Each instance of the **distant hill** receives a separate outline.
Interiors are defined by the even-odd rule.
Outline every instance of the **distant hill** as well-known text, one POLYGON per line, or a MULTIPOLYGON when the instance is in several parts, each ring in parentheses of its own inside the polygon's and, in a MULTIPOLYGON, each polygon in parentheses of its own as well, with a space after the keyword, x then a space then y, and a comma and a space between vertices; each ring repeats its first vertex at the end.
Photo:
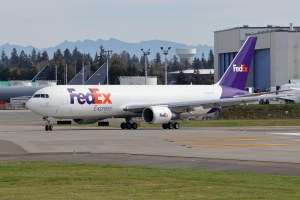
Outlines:
POLYGON ((124 42, 116 39, 102 40, 100 39, 95 41, 91 40, 78 41, 74 42, 66 41, 63 42, 54 47, 44 48, 40 49, 30 46, 23 47, 18 45, 6 44, 0 46, 0 50, 4 49, 9 58, 13 48, 16 48, 18 55, 23 49, 26 54, 30 54, 33 48, 37 51, 42 51, 46 50, 50 58, 52 58, 54 52, 59 48, 62 52, 67 48, 72 52, 75 47, 76 46, 80 52, 84 53, 88 53, 94 58, 96 51, 99 55, 100 48, 99 48, 101 44, 105 49, 109 50, 113 50, 114 53, 120 53, 123 51, 128 51, 132 57, 134 54, 138 57, 142 56, 141 48, 146 50, 150 49, 150 59, 154 59, 156 53, 159 52, 161 53, 160 47, 171 47, 168 58, 174 57, 175 53, 175 49, 180 48, 197 48, 197 53, 196 57, 201 58, 203 52, 206 58, 210 50, 214 47, 206 45, 188 46, 189 45, 173 42, 160 40, 156 40, 142 41, 138 43, 130 43, 124 42))

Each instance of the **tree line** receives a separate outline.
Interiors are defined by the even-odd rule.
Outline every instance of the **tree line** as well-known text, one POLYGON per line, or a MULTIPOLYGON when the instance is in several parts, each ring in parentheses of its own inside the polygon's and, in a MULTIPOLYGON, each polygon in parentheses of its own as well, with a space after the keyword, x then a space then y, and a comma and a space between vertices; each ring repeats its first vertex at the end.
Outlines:
MULTIPOLYGON (((51 66, 46 80, 55 80, 55 70, 57 67, 57 84, 65 84, 64 78, 65 76, 65 69, 67 66, 67 73, 69 80, 77 74, 81 69, 83 65, 91 65, 91 74, 93 74, 102 64, 106 62, 106 56, 101 52, 95 54, 94 58, 89 54, 82 53, 75 47, 71 52, 68 48, 63 51, 59 49, 54 53, 52 58, 49 58, 47 51, 38 52, 34 49, 32 49, 31 53, 27 54, 22 50, 19 54, 14 47, 9 57, 4 50, 2 50, 0 64, 0 81, 19 80, 32 80, 42 68, 47 65, 51 66)), ((111 68, 110 66, 109 76, 110 84, 119 84, 118 76, 144 76, 145 64, 145 57, 143 54, 140 58, 136 55, 131 56, 128 52, 124 51, 120 53, 114 53, 110 56, 111 68)), ((202 58, 195 57, 191 65, 187 62, 179 62, 179 58, 175 55, 167 60, 168 71, 181 71, 187 69, 194 69, 196 73, 198 69, 213 69, 214 61, 214 56, 211 49, 206 59, 204 54, 202 54, 202 58)), ((164 84, 164 75, 165 63, 159 52, 156 52, 154 60, 146 60, 147 66, 147 72, 149 76, 157 76, 158 84, 164 84)), ((194 84, 213 83, 213 78, 207 78, 210 80, 199 80, 198 76, 186 77, 182 72, 178 76, 177 84, 194 84)))

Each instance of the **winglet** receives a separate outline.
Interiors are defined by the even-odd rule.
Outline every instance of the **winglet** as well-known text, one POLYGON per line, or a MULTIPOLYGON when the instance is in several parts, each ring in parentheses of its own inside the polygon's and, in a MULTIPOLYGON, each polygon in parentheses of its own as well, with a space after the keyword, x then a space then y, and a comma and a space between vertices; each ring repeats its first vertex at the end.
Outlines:
POLYGON ((247 39, 233 60, 224 74, 220 80, 217 84, 218 85, 225 86, 238 89, 243 90, 245 89, 248 76, 250 69, 257 39, 257 37, 251 36, 247 38, 247 39))

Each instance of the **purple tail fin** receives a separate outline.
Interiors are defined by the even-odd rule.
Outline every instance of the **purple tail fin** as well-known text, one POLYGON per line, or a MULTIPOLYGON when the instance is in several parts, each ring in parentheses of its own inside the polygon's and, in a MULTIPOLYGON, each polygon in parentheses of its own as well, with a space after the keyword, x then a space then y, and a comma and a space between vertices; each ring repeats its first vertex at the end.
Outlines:
POLYGON ((233 60, 224 74, 220 80, 217 84, 223 86, 225 86, 242 90, 244 90, 246 86, 247 78, 249 73, 252 60, 256 43, 257 38, 253 36, 249 36, 233 60))

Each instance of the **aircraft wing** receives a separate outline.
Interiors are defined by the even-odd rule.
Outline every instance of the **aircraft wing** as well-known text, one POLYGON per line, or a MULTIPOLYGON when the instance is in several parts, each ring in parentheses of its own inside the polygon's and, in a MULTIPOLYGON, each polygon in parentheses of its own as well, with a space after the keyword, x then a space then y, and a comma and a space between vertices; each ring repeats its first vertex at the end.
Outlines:
POLYGON ((146 104, 128 105, 123 108, 124 111, 128 111, 137 113, 141 113, 146 107, 153 106, 160 106, 167 107, 171 110, 175 112, 184 112, 193 111, 194 107, 199 107, 201 106, 206 109, 213 108, 221 108, 229 106, 237 105, 245 103, 259 101, 257 100, 264 99, 271 99, 278 98, 286 96, 287 95, 259 95, 261 96, 255 95, 252 96, 250 95, 246 96, 240 96, 231 98, 219 99, 210 100, 196 101, 174 102, 163 103, 157 104, 146 104))
POLYGON ((249 94, 237 96, 235 97, 243 97, 258 96, 268 95, 282 93, 290 91, 295 90, 293 87, 293 89, 291 88, 289 89, 281 90, 269 92, 262 92, 249 94))

